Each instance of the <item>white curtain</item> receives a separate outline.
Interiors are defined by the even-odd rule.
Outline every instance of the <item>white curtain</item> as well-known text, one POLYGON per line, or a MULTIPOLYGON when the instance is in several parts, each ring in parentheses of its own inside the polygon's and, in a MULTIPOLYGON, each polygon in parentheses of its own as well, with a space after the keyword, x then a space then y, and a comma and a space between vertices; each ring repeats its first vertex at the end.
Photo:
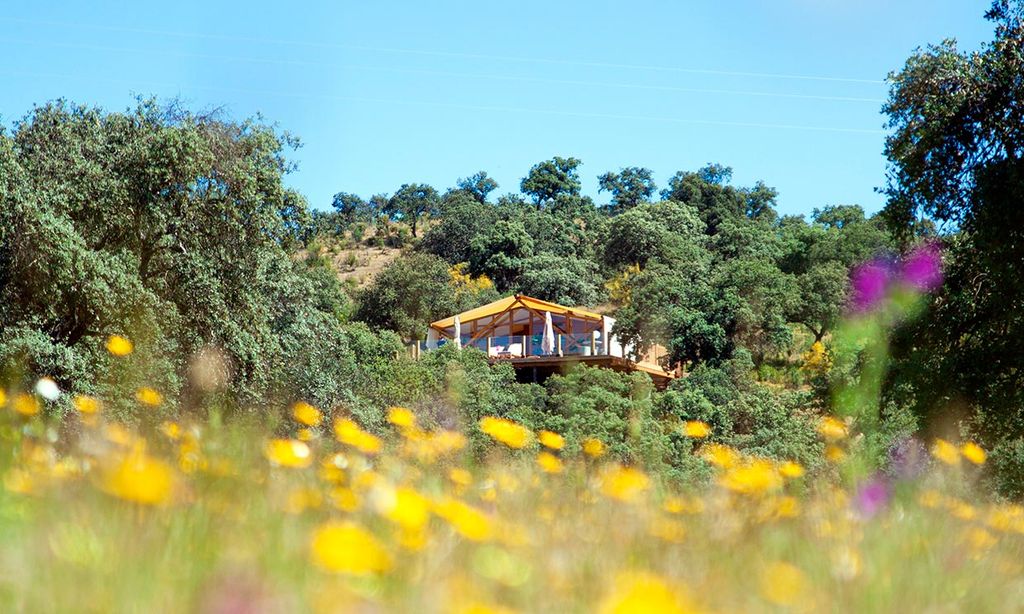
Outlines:
POLYGON ((437 331, 431 326, 428 330, 426 341, 426 350, 433 350, 437 349, 439 340, 437 331))
POLYGON ((603 353, 606 355, 614 355, 612 344, 611 331, 614 325, 615 320, 607 316, 602 316, 602 327, 601 336, 604 344, 603 353))
POLYGON ((553 354, 555 350, 555 339, 554 330, 551 313, 548 311, 545 312, 545 321, 542 342, 542 349, 545 354, 553 354))
POLYGON ((454 316, 454 342, 457 348, 461 349, 462 345, 461 338, 461 320, 459 315, 454 316))

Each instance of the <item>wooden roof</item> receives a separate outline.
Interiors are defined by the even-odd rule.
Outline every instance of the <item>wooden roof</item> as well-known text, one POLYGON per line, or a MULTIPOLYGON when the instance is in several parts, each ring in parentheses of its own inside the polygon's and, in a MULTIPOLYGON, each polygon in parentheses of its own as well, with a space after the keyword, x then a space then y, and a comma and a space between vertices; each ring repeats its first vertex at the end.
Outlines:
MULTIPOLYGON (((521 308, 542 312, 546 311, 556 315, 563 315, 581 319, 597 321, 602 319, 602 315, 586 310, 568 307, 522 295, 516 294, 458 314, 461 324, 507 312, 512 309, 521 308)), ((454 326, 455 315, 433 322, 429 326, 438 330, 443 330, 454 326)))

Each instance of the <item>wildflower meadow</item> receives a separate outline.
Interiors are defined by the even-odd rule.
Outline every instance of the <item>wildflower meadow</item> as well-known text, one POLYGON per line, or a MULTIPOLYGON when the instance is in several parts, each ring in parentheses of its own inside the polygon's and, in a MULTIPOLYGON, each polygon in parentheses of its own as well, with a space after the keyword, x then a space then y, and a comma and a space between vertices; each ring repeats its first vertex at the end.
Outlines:
MULTIPOLYGON (((349 416, 328 417, 307 402, 295 402, 278 423, 223 421, 214 410, 207 419, 152 422, 129 428, 108 417, 103 399, 74 396, 75 415, 60 423, 45 417, 40 408, 62 393, 52 380, 42 379, 30 390, 5 392, 0 398, 3 489, 0 493, 0 603, 5 611, 286 612, 489 612, 978 611, 1013 611, 1024 601, 1024 506, 987 497, 977 483, 986 463, 986 451, 971 441, 933 440, 928 448, 912 439, 891 455, 888 471, 862 477, 865 438, 855 417, 823 416, 815 427, 825 456, 814 473, 794 460, 762 458, 710 440, 711 426, 689 420, 676 427, 712 475, 705 483, 681 484, 610 457, 605 441, 589 436, 570 446, 561 434, 489 415, 461 430, 428 427, 409 407, 390 407, 383 432, 371 433, 349 416), (471 437, 483 442, 483 452, 472 452, 471 437)), ((157 391, 142 386, 133 402, 154 413, 163 401, 157 391)), ((112 336, 106 348, 118 360, 131 356, 131 340, 112 336)))

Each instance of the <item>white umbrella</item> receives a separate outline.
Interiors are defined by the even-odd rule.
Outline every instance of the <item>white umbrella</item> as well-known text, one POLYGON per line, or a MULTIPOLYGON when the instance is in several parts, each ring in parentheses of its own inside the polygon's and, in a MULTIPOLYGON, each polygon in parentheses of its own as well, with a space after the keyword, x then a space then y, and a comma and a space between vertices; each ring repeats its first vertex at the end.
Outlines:
POLYGON ((461 340, 461 320, 459 315, 454 316, 454 342, 457 348, 461 349, 462 345, 461 340))
POLYGON ((428 330, 426 341, 426 350, 433 350, 437 349, 438 345, 438 334, 436 330, 432 326, 428 330))
POLYGON ((611 342, 611 331, 614 325, 615 320, 607 316, 602 316, 602 327, 601 336, 603 343, 603 350, 605 355, 612 355, 611 342))
POLYGON ((547 310, 545 313, 545 321, 542 342, 542 349, 545 354, 553 354, 555 350, 555 337, 551 313, 547 310))

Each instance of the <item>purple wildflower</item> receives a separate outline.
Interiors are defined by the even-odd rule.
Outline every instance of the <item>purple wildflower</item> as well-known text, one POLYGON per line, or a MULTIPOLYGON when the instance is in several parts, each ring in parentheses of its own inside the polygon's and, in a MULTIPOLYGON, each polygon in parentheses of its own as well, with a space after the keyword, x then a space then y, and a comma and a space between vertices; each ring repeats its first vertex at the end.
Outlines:
POLYGON ((888 460, 886 472, 889 476, 898 480, 914 479, 921 476, 926 471, 929 461, 929 454, 926 446, 919 440, 913 437, 906 437, 893 444, 888 451, 888 460))
POLYGON ((904 262, 902 267, 901 276, 905 283, 918 290, 928 292, 936 289, 941 285, 943 277, 941 266, 941 255, 938 246, 933 243, 916 248, 904 262))
POLYGON ((853 291, 853 309, 858 312, 865 312, 870 310, 880 303, 885 297, 892 275, 892 269, 888 262, 881 260, 873 260, 856 268, 851 275, 851 283, 853 291))
POLYGON ((888 484, 883 480, 879 478, 874 478, 860 489, 855 498, 855 505, 858 510, 864 517, 868 518, 872 517, 880 511, 887 503, 890 496, 890 492, 888 484))

